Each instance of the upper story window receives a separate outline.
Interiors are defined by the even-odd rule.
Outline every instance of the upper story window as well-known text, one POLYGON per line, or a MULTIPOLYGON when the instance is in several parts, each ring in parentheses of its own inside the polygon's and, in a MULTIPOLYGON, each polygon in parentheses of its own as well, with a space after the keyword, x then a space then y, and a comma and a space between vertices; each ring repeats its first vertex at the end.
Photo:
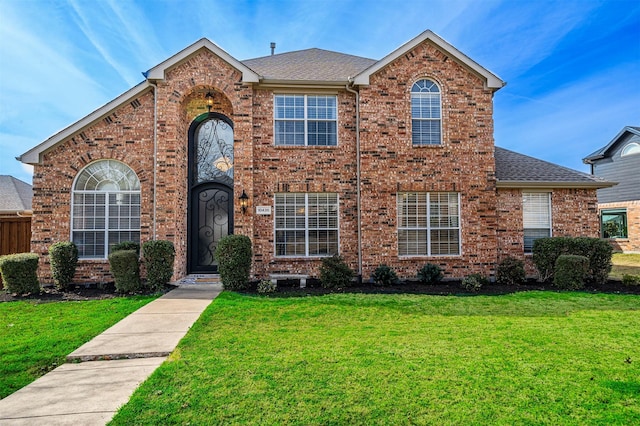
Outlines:
POLYGON ((72 235, 72 241, 77 245, 80 258, 107 258, 112 246, 123 241, 140 242, 140 182, 134 171, 125 164, 114 160, 101 160, 92 163, 85 167, 78 176, 74 185, 72 196, 72 217, 71 221, 72 235))
POLYGON ((532 253, 534 241, 539 238, 551 237, 551 194, 547 192, 523 192, 523 216, 524 238, 524 249, 525 253, 532 253))
POLYGON ((432 81, 427 79, 417 81, 412 87, 411 92, 412 141, 414 145, 440 145, 442 142, 441 127, 441 95, 439 87, 432 81))
POLYGON ((281 94, 274 97, 275 146, 337 146, 337 97, 333 95, 311 95, 281 94))
POLYGON ((631 142, 624 147, 621 153, 621 156, 625 156, 635 154, 640 154, 640 144, 635 142, 631 142))

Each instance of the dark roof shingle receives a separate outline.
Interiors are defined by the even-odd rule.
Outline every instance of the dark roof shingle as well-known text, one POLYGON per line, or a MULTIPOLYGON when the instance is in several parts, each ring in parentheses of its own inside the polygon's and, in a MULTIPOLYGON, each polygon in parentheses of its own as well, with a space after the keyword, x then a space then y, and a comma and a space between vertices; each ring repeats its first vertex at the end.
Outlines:
POLYGON ((376 62, 375 60, 316 48, 290 52, 246 60, 241 62, 266 80, 299 81, 347 82, 349 78, 354 76, 376 62))
POLYGON ((590 187, 599 188, 613 186, 614 184, 598 177, 561 166, 496 146, 495 149, 496 177, 498 185, 508 183, 524 186, 534 186, 538 184, 548 185, 566 185, 578 187, 590 187))

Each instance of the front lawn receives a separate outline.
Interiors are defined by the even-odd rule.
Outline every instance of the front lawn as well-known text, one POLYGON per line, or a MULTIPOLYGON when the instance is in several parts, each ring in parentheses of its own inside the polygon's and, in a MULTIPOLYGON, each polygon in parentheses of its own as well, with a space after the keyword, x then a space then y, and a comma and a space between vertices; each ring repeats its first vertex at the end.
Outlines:
POLYGON ((155 298, 156 297, 122 297, 103 300, 55 302, 47 303, 39 303, 31 301, 21 301, 0 303, 0 399, 5 397, 31 382, 64 362, 67 355, 80 346, 109 327, 155 298))
POLYGON ((614 253, 612 258, 612 262, 613 266, 610 274, 610 278, 622 279, 625 274, 635 275, 640 276, 640 254, 632 254, 614 253))
POLYGON ((223 292, 208 308, 170 358, 141 387, 115 417, 112 424, 337 424, 550 424, 640 424, 640 296, 628 295, 533 291, 499 296, 443 296, 340 294, 295 298, 268 298, 223 292))

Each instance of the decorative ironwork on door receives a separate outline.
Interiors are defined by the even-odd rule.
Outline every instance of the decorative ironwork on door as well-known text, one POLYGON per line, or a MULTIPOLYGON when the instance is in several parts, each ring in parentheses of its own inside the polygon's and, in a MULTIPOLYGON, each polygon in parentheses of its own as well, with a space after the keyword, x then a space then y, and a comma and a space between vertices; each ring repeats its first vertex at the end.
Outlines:
POLYGON ((189 131, 190 151, 190 162, 189 179, 191 191, 189 219, 189 244, 188 251, 190 272, 217 273, 217 264, 214 255, 219 240, 233 232, 233 127, 231 121, 219 114, 211 113, 196 118, 189 131))

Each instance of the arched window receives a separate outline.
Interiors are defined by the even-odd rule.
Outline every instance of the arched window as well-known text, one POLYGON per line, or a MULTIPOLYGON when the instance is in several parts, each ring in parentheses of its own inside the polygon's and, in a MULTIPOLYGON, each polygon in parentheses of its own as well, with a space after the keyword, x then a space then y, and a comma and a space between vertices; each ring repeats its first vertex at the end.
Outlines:
POLYGON ((631 142, 624 147, 621 153, 621 156, 625 156, 633 154, 639 154, 640 152, 640 144, 635 142, 631 142))
POLYGON ((413 145, 438 145, 442 143, 441 130, 441 95, 439 87, 432 81, 427 79, 417 81, 412 87, 411 92, 412 139, 413 145))
POLYGON ((77 176, 72 195, 72 241, 77 245, 80 258, 106 258, 114 244, 125 241, 140 242, 140 182, 135 172, 125 164, 114 160, 101 160, 92 163, 85 167, 77 176))

